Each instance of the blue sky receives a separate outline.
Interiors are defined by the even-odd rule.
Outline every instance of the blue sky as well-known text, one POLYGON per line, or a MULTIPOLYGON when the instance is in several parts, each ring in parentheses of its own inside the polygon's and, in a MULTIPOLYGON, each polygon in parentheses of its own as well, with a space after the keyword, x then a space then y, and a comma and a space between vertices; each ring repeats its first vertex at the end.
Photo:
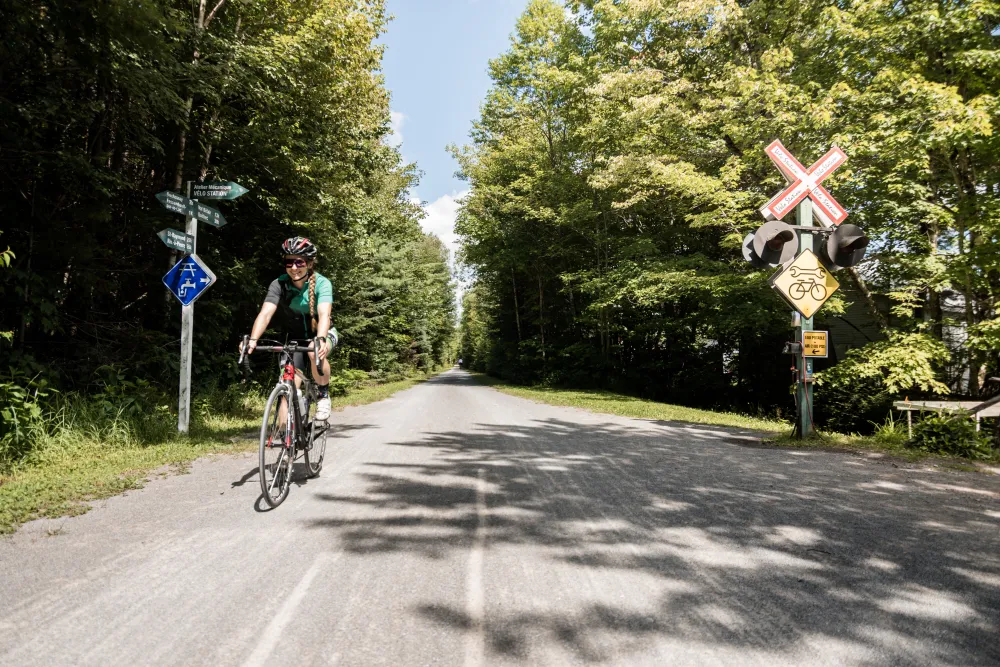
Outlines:
POLYGON ((424 174, 414 194, 425 202, 428 215, 423 224, 425 230, 435 233, 454 249, 453 225, 458 199, 466 188, 466 183, 454 177, 457 165, 444 148, 450 143, 461 145, 467 143, 471 124, 479 116, 479 106, 490 86, 487 70, 488 61, 506 50, 517 19, 527 5, 527 0, 386 0, 388 12, 395 16, 381 40, 386 46, 383 67, 387 85, 392 95, 393 125, 405 160, 416 163, 424 174))

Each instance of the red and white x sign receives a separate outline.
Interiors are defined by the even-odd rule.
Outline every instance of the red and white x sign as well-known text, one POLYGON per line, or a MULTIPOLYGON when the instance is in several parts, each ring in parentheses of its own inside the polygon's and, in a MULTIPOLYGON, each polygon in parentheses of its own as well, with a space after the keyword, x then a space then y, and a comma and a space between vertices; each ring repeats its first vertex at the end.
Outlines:
POLYGON ((760 211, 767 220, 780 220, 808 195, 812 200, 817 217, 827 226, 838 225, 847 218, 847 213, 821 184, 837 168, 846 161, 847 155, 838 147, 834 147, 807 170, 779 141, 775 140, 764 150, 789 182, 789 186, 770 200, 760 211))

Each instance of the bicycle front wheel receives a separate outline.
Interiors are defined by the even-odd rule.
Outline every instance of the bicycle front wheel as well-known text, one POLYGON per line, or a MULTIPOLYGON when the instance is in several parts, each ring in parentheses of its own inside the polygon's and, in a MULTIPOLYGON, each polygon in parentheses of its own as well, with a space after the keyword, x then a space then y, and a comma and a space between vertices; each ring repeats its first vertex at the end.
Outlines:
POLYGON ((289 494, 294 458, 294 424, 289 412, 289 387, 279 384, 272 392, 265 407, 260 436, 259 461, 259 475, 263 498, 271 508, 277 507, 289 494))
POLYGON ((310 477, 314 477, 318 476, 322 468, 325 454, 326 440, 326 428, 321 429, 320 436, 316 435, 317 430, 316 421, 310 422, 310 440, 311 446, 305 451, 305 460, 310 477))

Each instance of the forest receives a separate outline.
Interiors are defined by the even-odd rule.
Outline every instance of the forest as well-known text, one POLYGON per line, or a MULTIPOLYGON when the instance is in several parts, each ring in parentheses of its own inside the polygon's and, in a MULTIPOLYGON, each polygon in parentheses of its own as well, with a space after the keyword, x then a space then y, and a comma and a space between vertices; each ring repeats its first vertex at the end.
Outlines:
POLYGON ((41 398, 75 395, 146 401, 136 411, 176 410, 181 308, 160 279, 180 257, 156 236, 164 228, 184 229, 184 217, 166 211, 153 196, 167 190, 183 194, 187 182, 235 181, 250 190, 236 201, 205 202, 221 210, 229 223, 220 228, 199 224, 198 253, 219 279, 196 304, 194 385, 203 396, 242 383, 236 352, 241 335, 247 333, 271 281, 283 272, 281 242, 292 235, 308 236, 320 249, 318 270, 332 280, 335 292, 333 319, 343 342, 333 355, 334 387, 396 378, 449 363, 453 357, 456 306, 446 247, 419 227, 424 209, 409 196, 419 174, 386 139, 390 131, 389 95, 380 72, 383 48, 377 41, 388 21, 382 0, 78 0, 11 0, 0 7, 0 260, 0 464, 24 453, 30 445, 24 425, 55 405, 41 398))
POLYGON ((755 270, 741 256, 742 239, 764 222, 757 210, 785 184, 763 149, 777 138, 807 165, 838 145, 849 159, 825 184, 872 241, 862 264, 836 274, 842 288, 817 316, 817 329, 851 326, 866 335, 820 365, 816 415, 825 426, 849 432, 869 430, 887 416, 892 399, 979 396, 998 390, 986 380, 1000 373, 1000 134, 1000 4, 994 0, 947 2, 924 0, 688 0, 532 0, 518 23, 508 50, 490 62, 491 88, 467 145, 452 147, 471 189, 457 221, 470 288, 463 297, 461 354, 467 365, 519 382, 600 388, 689 405, 787 417, 793 409, 791 358, 780 353, 793 332, 789 308, 768 286, 772 270, 755 270))

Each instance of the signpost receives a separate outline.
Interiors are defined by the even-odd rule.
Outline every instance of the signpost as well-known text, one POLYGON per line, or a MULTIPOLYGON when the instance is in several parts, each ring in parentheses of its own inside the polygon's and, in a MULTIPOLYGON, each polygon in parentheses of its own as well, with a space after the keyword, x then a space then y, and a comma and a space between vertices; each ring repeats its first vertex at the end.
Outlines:
POLYGON ((225 217, 217 210, 200 203, 196 200, 176 194, 170 191, 164 191, 155 196, 167 210, 193 217, 216 227, 221 227, 227 223, 225 217))
POLYGON ((770 199, 760 210, 767 223, 745 239, 743 252, 745 258, 758 268, 781 265, 771 280, 771 284, 794 309, 793 316, 797 330, 796 341, 785 346, 786 350, 796 354, 796 392, 798 411, 797 432, 803 438, 813 431, 813 358, 826 357, 828 348, 827 333, 813 331, 813 316, 839 287, 831 272, 855 264, 863 257, 868 241, 861 230, 851 225, 839 226, 847 217, 847 212, 821 184, 846 161, 847 155, 838 147, 834 147, 807 169, 776 139, 764 150, 788 182, 788 186, 770 199), (827 261, 815 254, 814 235, 829 234, 822 251, 827 261), (797 226, 783 224, 781 220, 793 209, 797 210, 797 226), (794 239, 798 236, 798 252, 794 255, 794 239), (815 218, 823 224, 817 228, 815 218))
POLYGON ((197 183, 192 185, 192 196, 197 199, 214 199, 233 200, 241 196, 250 190, 234 182, 209 182, 207 183, 197 183))
POLYGON ((200 259, 196 254, 190 254, 185 256, 163 276, 162 280, 172 294, 180 301, 181 305, 187 307, 194 303, 216 280, 216 276, 200 259))
POLYGON ((215 209, 204 205, 195 201, 195 208, 192 214, 196 219, 209 224, 218 228, 224 226, 227 222, 222 213, 215 209))
POLYGON ((195 249, 194 237, 187 234, 171 228, 167 228, 157 233, 157 235, 166 245, 172 249, 177 250, 185 254, 193 254, 195 249))
POLYGON ((178 416, 178 432, 188 433, 190 420, 190 395, 192 368, 194 302, 216 281, 216 277, 197 255, 197 226, 199 220, 220 228, 227 222, 221 212, 198 202, 192 195, 196 189, 204 198, 225 199, 234 199, 247 192, 246 188, 232 182, 197 184, 187 181, 187 197, 170 191, 159 192, 156 197, 166 210, 185 215, 186 228, 184 233, 170 228, 163 230, 157 234, 165 244, 186 254, 163 278, 163 282, 182 304, 181 351, 178 416))
POLYGON ((194 203, 191 199, 175 193, 171 191, 163 191, 154 196, 158 199, 163 207, 172 212, 187 215, 191 210, 194 203))
POLYGON ((805 357, 810 358, 828 358, 828 331, 809 331, 803 333, 803 347, 802 352, 805 357))
POLYGON ((808 249, 802 251, 791 263, 773 276, 771 280, 772 285, 802 317, 810 318, 839 287, 839 283, 823 265, 814 253, 808 249))
POLYGON ((786 178, 789 183, 788 187, 773 197, 760 211, 767 220, 781 219, 807 197, 813 202, 816 214, 826 226, 838 225, 846 219, 847 213, 820 183, 828 177, 847 160, 846 154, 838 147, 834 147, 807 170, 799 162, 777 139, 776 140, 765 149, 766 153, 786 178))

